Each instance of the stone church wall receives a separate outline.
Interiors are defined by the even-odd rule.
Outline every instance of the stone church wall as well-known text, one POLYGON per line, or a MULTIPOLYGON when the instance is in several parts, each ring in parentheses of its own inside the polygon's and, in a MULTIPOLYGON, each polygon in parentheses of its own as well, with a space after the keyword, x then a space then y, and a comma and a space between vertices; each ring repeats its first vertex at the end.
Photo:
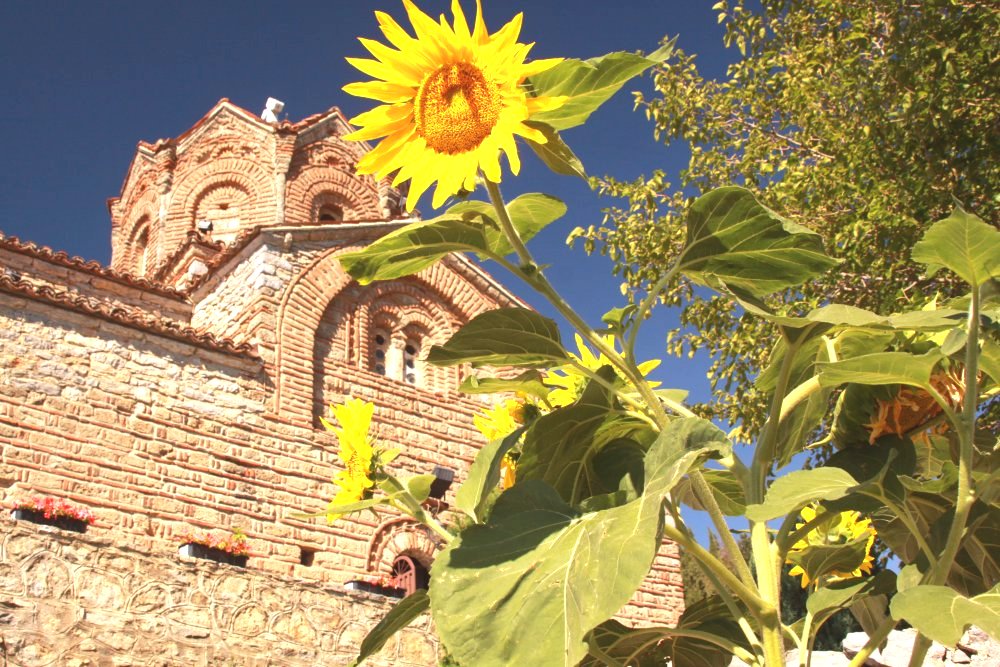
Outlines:
MULTIPOLYGON (((367 632, 387 611, 391 603, 379 596, 340 589, 323 583, 294 580, 271 573, 160 554, 146 554, 116 545, 114 535, 96 537, 6 521, 0 545, 0 655, 9 667, 204 666, 250 667, 336 665, 349 664, 367 632)), ((398 635, 369 664, 375 667, 436 665, 437 647, 426 616, 398 635)))

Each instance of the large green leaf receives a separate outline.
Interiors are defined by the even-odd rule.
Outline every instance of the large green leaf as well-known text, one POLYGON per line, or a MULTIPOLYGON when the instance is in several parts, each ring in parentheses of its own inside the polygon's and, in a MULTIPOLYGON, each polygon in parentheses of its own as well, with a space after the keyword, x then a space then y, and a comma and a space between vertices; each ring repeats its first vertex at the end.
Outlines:
POLYGON ((834 500, 846 494, 859 483, 848 473, 840 468, 824 467, 814 469, 794 471, 776 479, 768 490, 763 503, 747 506, 746 516, 752 521, 761 522, 784 516, 803 507, 811 502, 821 500, 834 500))
POLYGON ((426 591, 418 590, 396 604, 368 634, 362 642, 359 654, 349 667, 356 667, 383 648, 386 642, 397 632, 407 626, 430 608, 430 600, 426 591))
MULTIPOLYGON (((650 430, 645 423, 615 408, 615 395, 603 384, 592 380, 574 404, 554 411, 538 419, 527 432, 518 465, 518 478, 526 480, 534 479, 544 481, 557 490, 565 501, 574 506, 587 497, 617 490, 617 482, 609 489, 592 460, 604 446, 615 440, 641 438, 650 430)), ((597 373, 605 384, 612 384, 618 379, 611 366, 604 366, 597 373)))
POLYGON ((474 366, 491 365, 500 366, 543 367, 558 365, 570 360, 562 346, 557 325, 551 320, 525 308, 512 307, 488 311, 477 316, 464 325, 445 345, 432 347, 426 359, 430 363, 443 366, 470 363, 474 366))
POLYGON ((923 387, 929 386, 929 380, 934 368, 942 359, 940 351, 936 347, 921 356, 902 352, 885 352, 866 355, 832 363, 821 364, 819 379, 821 384, 826 387, 835 387, 846 382, 867 385, 881 385, 902 384, 923 387))
MULTIPOLYGON (((512 253, 513 249, 502 232, 495 218, 496 213, 492 205, 478 201, 467 201, 455 205, 442 215, 427 221, 415 222, 382 237, 362 250, 344 254, 338 257, 345 270, 362 285, 378 280, 389 280, 415 274, 452 252, 472 252, 482 257, 502 257, 512 253)), ((523 241, 527 241, 547 225, 565 214, 566 204, 550 195, 529 192, 507 204, 512 223, 523 241)))
POLYGON ((787 556, 787 561, 801 567, 808 576, 809 581, 814 581, 827 574, 836 574, 843 577, 854 571, 863 564, 868 553, 868 535, 863 535, 859 538, 840 544, 811 544, 800 550, 790 551, 787 556))
POLYGON ((919 242, 913 247, 912 259, 926 265, 930 275, 944 268, 951 270, 976 289, 993 277, 1000 276, 1000 230, 988 224, 978 217, 965 211, 960 207, 956 207, 949 217, 934 223, 919 242))
POLYGON ((650 67, 667 59, 674 51, 671 43, 646 56, 623 52, 617 52, 586 60, 568 59, 549 69, 528 79, 527 84, 536 96, 562 96, 567 98, 559 108, 534 115, 531 120, 548 124, 556 130, 563 130, 583 124, 591 114, 620 89, 627 81, 643 72, 650 67))
POLYGON ((447 213, 442 216, 431 220, 413 223, 384 236, 362 250, 341 255, 338 258, 345 271, 363 285, 379 280, 389 280, 415 274, 452 252, 466 252, 487 253, 487 245, 483 226, 466 222, 460 217, 447 213))
POLYGON ((581 667, 603 667, 608 664, 635 667, 659 667, 669 662, 675 667, 726 667, 731 663, 733 652, 739 648, 751 652, 745 637, 726 606, 717 595, 697 601, 686 608, 676 627, 652 627, 630 628, 614 620, 603 623, 592 631, 589 637, 590 655, 581 663, 581 667))
POLYGON ((945 586, 919 585, 900 592, 892 599, 891 608, 893 618, 905 620, 926 636, 948 647, 954 647, 969 626, 974 624, 986 632, 995 640, 1000 641, 1000 586, 970 599, 945 586))
POLYGON ((469 394, 491 394, 513 392, 521 392, 539 398, 545 398, 551 390, 542 382, 540 372, 533 370, 529 370, 513 378, 504 378, 478 377, 470 375, 465 378, 458 388, 461 392, 469 394))
POLYGON ((587 652, 586 635, 591 629, 617 612, 644 579, 659 546, 663 499, 691 467, 713 452, 728 452, 731 446, 713 424, 696 418, 672 421, 651 446, 645 457, 645 487, 643 495, 630 503, 582 515, 564 502, 556 491, 539 480, 520 481, 500 496, 486 525, 467 528, 434 562, 430 592, 434 619, 446 647, 460 663, 485 667, 512 665, 577 665, 587 652))
POLYGON ((456 507, 464 512, 475 521, 482 523, 490 496, 499 483, 502 459, 518 442, 526 427, 522 427, 505 437, 492 441, 479 450, 470 468, 468 477, 456 493, 455 500, 456 507))
POLYGON ((849 607, 870 596, 879 596, 895 591, 895 584, 896 574, 890 571, 882 571, 873 577, 857 578, 831 583, 816 589, 811 593, 806 601, 806 608, 813 617, 813 625, 816 630, 839 610, 849 607))
POLYGON ((758 297, 800 284, 836 265, 837 261, 826 255, 819 235, 787 219, 758 203, 751 192, 740 187, 730 186, 716 189, 697 199, 691 206, 688 216, 686 245, 681 258, 681 270, 695 282, 718 289, 728 287, 737 288, 758 297))
POLYGON ((564 141, 556 130, 551 126, 545 123, 529 120, 525 124, 541 132, 547 139, 546 143, 541 144, 529 139, 527 143, 543 162, 555 173, 564 175, 577 176, 587 180, 587 175, 581 161, 564 141))
MULTIPOLYGON (((727 516, 742 516, 746 510, 746 501, 744 489, 739 480, 728 470, 704 469, 702 474, 723 514, 727 516)), ((705 511, 706 509, 696 495, 691 481, 688 476, 678 486, 676 490, 676 498, 694 509, 705 511)))

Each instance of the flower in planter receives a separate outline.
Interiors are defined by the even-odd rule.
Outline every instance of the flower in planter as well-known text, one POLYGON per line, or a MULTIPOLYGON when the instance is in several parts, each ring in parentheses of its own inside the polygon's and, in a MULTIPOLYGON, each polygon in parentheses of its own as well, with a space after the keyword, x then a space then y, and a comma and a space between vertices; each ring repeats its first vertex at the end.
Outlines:
POLYGON ((27 499, 21 499, 14 502, 13 510, 26 510, 39 513, 47 520, 55 520, 61 518, 68 518, 82 521, 88 524, 93 524, 95 520, 94 514, 87 508, 77 506, 62 498, 34 496, 27 499))
POLYGON ((246 536, 240 528, 234 528, 232 533, 221 537, 211 534, 196 533, 189 531, 181 535, 180 539, 183 544, 196 544, 215 549, 237 556, 247 555, 249 550, 246 536))

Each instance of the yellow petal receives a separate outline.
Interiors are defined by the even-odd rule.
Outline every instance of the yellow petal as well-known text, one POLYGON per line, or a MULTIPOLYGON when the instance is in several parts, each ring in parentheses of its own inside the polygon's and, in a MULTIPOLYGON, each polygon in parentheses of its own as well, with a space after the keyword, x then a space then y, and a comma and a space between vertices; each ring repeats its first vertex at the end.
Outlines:
POLYGON ((409 86, 381 81, 372 81, 370 82, 358 82, 345 85, 342 89, 349 94, 391 104, 411 101, 416 93, 416 89, 409 86))

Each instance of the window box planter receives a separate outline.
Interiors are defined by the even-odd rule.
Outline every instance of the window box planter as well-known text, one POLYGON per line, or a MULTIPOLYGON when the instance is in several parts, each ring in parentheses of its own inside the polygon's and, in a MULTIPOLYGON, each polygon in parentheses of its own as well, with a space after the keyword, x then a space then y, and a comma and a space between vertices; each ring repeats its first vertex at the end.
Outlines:
POLYGON ((405 597, 405 589, 381 585, 361 580, 352 580, 343 584, 346 590, 365 592, 395 598, 401 598, 405 597))
POLYGON ((79 533, 85 533, 89 522, 85 520, 67 516, 53 516, 46 518, 44 512, 37 510, 25 508, 20 508, 12 510, 12 516, 15 520, 32 522, 41 525, 53 526, 61 529, 79 533))
POLYGON ((194 558, 199 558, 241 567, 246 567, 248 560, 248 555, 237 555, 224 550, 195 543, 185 543, 179 549, 179 555, 183 557, 194 558))

